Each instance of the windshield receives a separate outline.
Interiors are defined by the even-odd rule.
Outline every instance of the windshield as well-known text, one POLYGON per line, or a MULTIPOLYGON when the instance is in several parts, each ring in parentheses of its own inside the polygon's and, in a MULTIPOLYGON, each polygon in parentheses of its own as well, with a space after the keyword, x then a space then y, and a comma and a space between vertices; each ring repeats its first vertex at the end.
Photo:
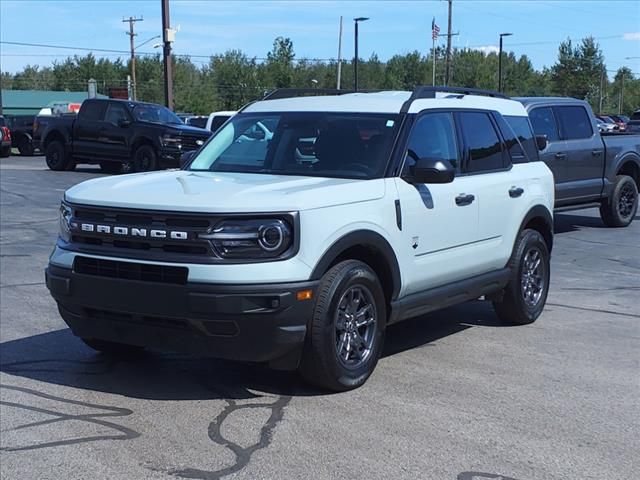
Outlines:
POLYGON ((291 113, 240 114, 233 117, 206 145, 197 155, 187 170, 200 171, 250 173, 367 179, 382 177, 384 173, 397 130, 397 115, 388 114, 332 113, 291 113))
POLYGON ((136 105, 133 109, 133 114, 136 120, 155 123, 170 124, 181 124, 183 123, 178 116, 164 106, 142 104, 140 105, 136 105))

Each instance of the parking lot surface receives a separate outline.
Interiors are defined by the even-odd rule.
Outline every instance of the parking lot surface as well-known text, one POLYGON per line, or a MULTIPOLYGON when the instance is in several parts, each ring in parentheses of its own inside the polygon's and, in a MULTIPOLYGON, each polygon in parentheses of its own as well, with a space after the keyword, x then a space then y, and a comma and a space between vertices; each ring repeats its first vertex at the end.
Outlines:
POLYGON ((383 358, 363 389, 335 395, 309 388, 294 373, 274 372, 263 367, 171 354, 151 354, 127 360, 111 360, 88 349, 67 330, 44 284, 43 271, 56 237, 58 208, 64 189, 100 173, 90 166, 73 172, 47 171, 42 157, 14 157, 0 160, 1 197, 0 254, 0 479, 132 479, 155 478, 319 479, 340 478, 369 479, 627 479, 638 478, 640 437, 640 217, 627 229, 606 229, 593 209, 556 215, 551 288, 545 313, 530 326, 506 326, 499 324, 489 304, 475 301, 390 327, 383 358))

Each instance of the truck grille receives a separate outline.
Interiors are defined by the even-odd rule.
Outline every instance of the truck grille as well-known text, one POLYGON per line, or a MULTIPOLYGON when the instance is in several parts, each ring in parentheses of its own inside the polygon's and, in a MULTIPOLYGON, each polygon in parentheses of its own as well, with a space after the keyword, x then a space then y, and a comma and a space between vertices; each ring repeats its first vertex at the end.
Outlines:
POLYGON ((182 149, 185 151, 193 150, 197 149, 201 147, 203 143, 207 141, 208 137, 206 136, 182 135, 181 139, 182 149), (197 144, 198 140, 202 142, 202 144, 197 144))

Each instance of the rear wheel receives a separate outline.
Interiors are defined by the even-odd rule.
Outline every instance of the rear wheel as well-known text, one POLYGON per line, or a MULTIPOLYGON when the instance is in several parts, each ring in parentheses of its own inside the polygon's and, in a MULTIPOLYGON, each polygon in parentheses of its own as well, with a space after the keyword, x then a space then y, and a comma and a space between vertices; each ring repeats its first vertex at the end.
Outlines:
POLYGON ((383 345, 386 320, 386 312, 385 299, 381 285, 374 271, 365 263, 354 260, 349 260, 340 263, 329 270, 323 277, 318 288, 312 320, 308 331, 300 369, 302 376, 309 382, 330 390, 343 391, 356 388, 364 384, 375 368, 383 345))
POLYGON ((22 137, 18 143, 17 147, 19 152, 21 156, 32 156, 34 152, 33 144, 32 143, 30 139, 26 137, 22 137))
POLYGON ((132 164, 132 168, 134 172, 145 172, 155 170, 157 169, 157 156, 152 146, 148 145, 143 145, 136 149, 134 154, 132 164))
POLYGON ((119 162, 111 161, 113 162, 107 161, 102 161, 104 162, 100 162, 100 167, 102 172, 106 173, 113 174, 121 173, 123 169, 123 165, 119 162))
POLYGON ((526 229, 519 234, 509 265, 511 272, 511 277, 506 287, 501 301, 492 303, 499 318, 506 323, 518 324, 522 325, 534 322, 540 315, 545 305, 549 287, 550 275, 550 256, 545 240, 538 231, 526 229))
POLYGON ((603 221, 608 227, 626 227, 632 222, 638 208, 638 191, 637 186, 632 177, 624 175, 620 175, 615 178, 614 187, 611 196, 602 203, 600 209, 600 214, 603 221))
POLYGON ((113 342, 103 340, 82 338, 81 340, 92 349, 107 355, 116 356, 130 356, 140 354, 144 351, 144 347, 113 342))
POLYGON ((55 140, 48 143, 45 150, 46 165, 52 170, 57 171, 61 171, 69 169, 69 168, 72 163, 67 156, 64 144, 61 141, 55 140))

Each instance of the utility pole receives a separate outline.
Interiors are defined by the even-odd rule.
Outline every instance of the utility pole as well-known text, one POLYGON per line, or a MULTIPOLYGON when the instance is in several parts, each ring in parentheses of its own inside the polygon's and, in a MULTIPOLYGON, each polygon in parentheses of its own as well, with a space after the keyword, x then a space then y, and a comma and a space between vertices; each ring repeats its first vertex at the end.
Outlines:
POLYGON ((511 33, 501 33, 499 36, 499 42, 498 65, 498 93, 503 91, 502 68, 503 44, 503 37, 514 35, 511 33))
POLYGON ((447 42, 446 58, 445 75, 445 86, 449 86, 450 76, 451 50, 452 24, 452 0, 448 0, 448 19, 447 42))
POLYGON ((618 115, 622 114, 624 87, 624 82, 625 72, 623 69, 621 72, 621 88, 619 98, 618 115))
POLYGON ((143 21, 143 18, 130 17, 127 19, 123 19, 122 22, 129 23, 129 32, 124 33, 130 36, 131 67, 132 89, 132 99, 136 101, 136 84, 135 61, 135 54, 134 37, 138 35, 134 31, 134 24, 139 21, 143 21))
POLYGON ((599 105, 599 109, 598 114, 602 114, 603 104, 603 100, 604 94, 603 90, 604 86, 604 81, 605 69, 604 64, 601 64, 601 71, 600 88, 599 105))
POLYGON ((369 20, 369 17, 358 17, 354 19, 354 23, 355 27, 354 32, 355 58, 354 56, 354 89, 357 93, 358 89, 358 63, 359 59, 358 48, 358 23, 369 20))
POLYGON ((339 33, 338 54, 338 58, 337 63, 338 61, 337 70, 337 89, 340 90, 341 86, 341 61, 342 63, 341 54, 342 37, 343 25, 343 18, 341 15, 340 18, 339 33))
POLYGON ((162 0, 162 14, 163 44, 164 84, 165 104, 169 109, 173 110, 173 86, 172 69, 171 48, 171 44, 174 40, 175 35, 175 31, 170 28, 169 0, 162 0))

